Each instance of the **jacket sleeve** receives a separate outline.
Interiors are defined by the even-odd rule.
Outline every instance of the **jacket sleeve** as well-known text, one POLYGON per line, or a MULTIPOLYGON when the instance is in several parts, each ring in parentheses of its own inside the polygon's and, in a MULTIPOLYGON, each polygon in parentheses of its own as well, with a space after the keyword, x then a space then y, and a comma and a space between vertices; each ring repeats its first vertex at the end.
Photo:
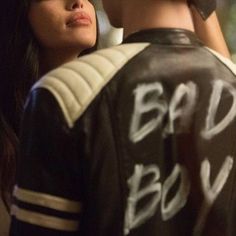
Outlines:
POLYGON ((79 221, 81 214, 82 205, 81 201, 81 190, 78 188, 80 177, 78 154, 75 147, 76 139, 73 130, 66 122, 62 111, 53 95, 47 90, 39 87, 32 92, 26 104, 24 116, 22 123, 20 150, 17 166, 17 182, 14 189, 14 202, 11 209, 12 217, 12 221, 10 233, 11 236, 32 236, 44 235, 57 236, 78 235, 79 221))

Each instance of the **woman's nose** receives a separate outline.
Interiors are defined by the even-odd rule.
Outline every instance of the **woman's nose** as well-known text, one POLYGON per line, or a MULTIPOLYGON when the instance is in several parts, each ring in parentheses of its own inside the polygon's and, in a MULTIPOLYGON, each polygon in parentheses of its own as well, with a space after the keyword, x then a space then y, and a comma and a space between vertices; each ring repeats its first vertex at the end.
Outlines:
POLYGON ((83 8, 83 0, 71 0, 69 4, 68 5, 69 10, 75 10, 81 8, 83 8))

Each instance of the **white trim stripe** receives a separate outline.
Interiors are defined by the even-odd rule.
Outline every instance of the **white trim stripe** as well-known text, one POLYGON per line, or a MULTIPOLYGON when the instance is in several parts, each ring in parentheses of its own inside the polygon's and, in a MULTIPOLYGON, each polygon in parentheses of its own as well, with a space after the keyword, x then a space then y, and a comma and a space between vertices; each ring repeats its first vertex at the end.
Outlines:
POLYGON ((127 44, 116 46, 112 48, 100 50, 87 56, 81 57, 80 59, 72 61, 50 72, 37 82, 32 89, 41 88, 45 88, 51 92, 59 104, 69 127, 72 128, 75 122, 83 113, 87 108, 91 102, 119 69, 133 57, 150 45, 149 43, 135 43, 131 44, 127 44))
POLYGON ((48 208, 55 210, 71 213, 80 213, 81 211, 81 204, 78 202, 54 196, 47 194, 36 192, 33 191, 20 188, 17 186, 14 187, 13 196, 14 196, 19 200, 23 202, 40 206, 48 208))
POLYGON ((219 53, 207 47, 204 47, 209 51, 215 56, 225 65, 229 68, 234 75, 236 75, 236 66, 233 61, 232 61, 229 59, 225 57, 219 53))
POLYGON ((79 222, 74 220, 67 220, 52 216, 48 216, 40 213, 33 212, 28 210, 24 210, 14 205, 12 205, 11 210, 11 215, 13 215, 19 220, 29 224, 36 225, 41 227, 48 228, 56 230, 74 232, 78 230, 79 226, 79 222))

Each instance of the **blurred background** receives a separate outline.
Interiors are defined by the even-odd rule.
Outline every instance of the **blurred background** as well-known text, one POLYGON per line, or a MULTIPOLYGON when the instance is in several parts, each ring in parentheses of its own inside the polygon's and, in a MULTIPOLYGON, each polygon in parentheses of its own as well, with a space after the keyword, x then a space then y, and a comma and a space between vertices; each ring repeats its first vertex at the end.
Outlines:
POLYGON ((236 0, 218 0, 218 14, 221 25, 226 39, 228 45, 233 56, 233 59, 236 63, 236 0))
MULTIPOLYGON (((220 22, 228 45, 233 56, 233 59, 236 63, 236 0, 217 0, 218 5, 218 9, 217 10, 220 22)), ((115 29, 111 27, 105 14, 102 7, 101 0, 94 0, 95 6, 96 6, 99 23, 100 33, 99 47, 102 48, 117 44, 119 44, 122 40, 122 29, 115 29)))

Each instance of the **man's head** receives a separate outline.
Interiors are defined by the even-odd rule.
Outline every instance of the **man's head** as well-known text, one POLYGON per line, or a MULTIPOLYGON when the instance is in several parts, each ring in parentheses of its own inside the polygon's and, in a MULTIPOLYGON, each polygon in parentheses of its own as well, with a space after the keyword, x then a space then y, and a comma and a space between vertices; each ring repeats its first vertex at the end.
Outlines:
POLYGON ((192 21, 189 9, 187 4, 187 0, 102 0, 104 8, 107 14, 111 24, 116 27, 124 27, 124 37, 128 36, 128 35, 141 30, 153 28, 161 28, 165 27, 178 28, 185 28, 193 31, 192 21), (174 21, 173 19, 178 19, 178 21, 174 21), (179 16, 181 13, 181 17, 179 16))
MULTIPOLYGON (((112 25, 116 27, 123 27, 122 19, 124 11, 128 4, 133 6, 131 7, 133 8, 137 7, 137 5, 142 5, 143 1, 144 0, 134 0, 136 1, 130 0, 102 0, 104 8, 112 25)), ((150 4, 150 5, 154 4, 158 2, 164 2, 174 4, 176 3, 177 4, 180 2, 184 2, 189 5, 194 5, 204 19, 206 19, 216 8, 216 0, 145 0, 145 4, 146 6, 150 4)), ((130 17, 132 18, 132 14, 130 17)), ((142 14, 142 12, 139 13, 142 14)))

